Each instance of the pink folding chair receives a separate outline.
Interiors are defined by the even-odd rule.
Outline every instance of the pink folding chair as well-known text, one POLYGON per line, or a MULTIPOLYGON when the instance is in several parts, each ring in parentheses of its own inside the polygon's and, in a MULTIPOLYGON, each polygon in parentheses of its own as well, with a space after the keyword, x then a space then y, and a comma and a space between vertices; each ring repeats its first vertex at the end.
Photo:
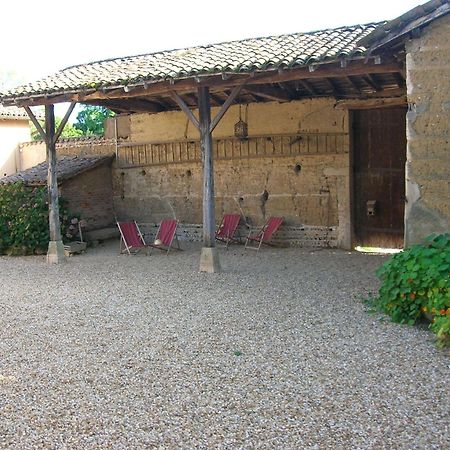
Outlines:
POLYGON ((143 249, 147 249, 148 247, 144 240, 143 236, 136 222, 134 221, 130 221, 128 222, 117 222, 118 227, 121 235, 120 246, 120 254, 126 251, 130 256, 132 253, 136 253, 143 249))
POLYGON ((176 231, 178 223, 177 219, 165 219, 161 221, 155 237, 155 240, 153 244, 146 244, 150 247, 150 254, 151 252, 151 248, 155 248, 164 251, 168 254, 172 246, 174 239, 176 240, 177 244, 177 250, 181 250, 181 249, 176 231))
POLYGON ((278 230, 282 223, 284 219, 281 217, 270 217, 262 228, 255 234, 253 236, 251 230, 245 242, 245 249, 254 249, 258 251, 261 247, 262 244, 270 245, 270 241, 274 233, 278 230), (253 242, 256 245, 248 245, 253 242))
POLYGON ((225 243, 227 249, 230 242, 240 242, 240 240, 234 237, 241 218, 239 214, 225 214, 219 227, 216 233, 215 238, 220 241, 225 243))

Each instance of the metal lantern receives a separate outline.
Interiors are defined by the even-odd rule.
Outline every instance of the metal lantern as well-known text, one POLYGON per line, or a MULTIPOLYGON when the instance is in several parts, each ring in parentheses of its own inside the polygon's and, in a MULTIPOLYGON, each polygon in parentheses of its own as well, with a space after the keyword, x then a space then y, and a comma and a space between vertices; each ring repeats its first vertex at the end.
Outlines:
POLYGON ((247 137, 248 135, 248 126, 247 122, 243 121, 241 115, 241 105, 239 105, 239 120, 234 126, 234 135, 239 138, 243 139, 247 137))

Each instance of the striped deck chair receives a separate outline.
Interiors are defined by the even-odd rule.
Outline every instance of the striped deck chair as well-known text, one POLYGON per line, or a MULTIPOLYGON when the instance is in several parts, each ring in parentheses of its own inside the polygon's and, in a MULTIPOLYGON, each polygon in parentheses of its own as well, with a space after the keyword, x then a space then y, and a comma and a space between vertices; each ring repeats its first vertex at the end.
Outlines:
POLYGON ((273 235, 278 229, 281 225, 284 219, 281 217, 270 217, 265 224, 256 234, 252 235, 251 230, 246 240, 245 249, 254 249, 258 251, 261 248, 262 244, 270 245, 270 241, 273 235), (255 245, 248 245, 253 244, 255 245))
POLYGON ((225 214, 219 227, 216 233, 215 238, 220 241, 225 243, 227 249, 230 242, 240 242, 240 239, 234 237, 241 218, 239 214, 225 214))
POLYGON ((138 253, 141 249, 148 249, 148 247, 144 240, 143 236, 136 222, 135 221, 121 222, 117 221, 117 225, 121 234, 119 254, 126 252, 130 255, 138 253))
POLYGON ((150 248, 150 254, 152 248, 155 248, 164 251, 168 254, 172 246, 174 239, 177 243, 177 250, 182 250, 179 243, 178 237, 176 233, 178 222, 176 219, 165 219, 161 221, 155 237, 155 240, 153 244, 147 244, 150 248))

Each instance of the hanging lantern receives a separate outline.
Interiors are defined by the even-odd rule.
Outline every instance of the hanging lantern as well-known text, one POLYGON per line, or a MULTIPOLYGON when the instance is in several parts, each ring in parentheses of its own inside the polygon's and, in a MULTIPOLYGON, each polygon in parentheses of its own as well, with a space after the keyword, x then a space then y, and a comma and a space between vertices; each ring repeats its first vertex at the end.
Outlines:
POLYGON ((234 135, 239 138, 242 139, 246 138, 248 135, 248 126, 247 122, 243 121, 241 115, 241 105, 239 105, 239 120, 234 126, 234 135))

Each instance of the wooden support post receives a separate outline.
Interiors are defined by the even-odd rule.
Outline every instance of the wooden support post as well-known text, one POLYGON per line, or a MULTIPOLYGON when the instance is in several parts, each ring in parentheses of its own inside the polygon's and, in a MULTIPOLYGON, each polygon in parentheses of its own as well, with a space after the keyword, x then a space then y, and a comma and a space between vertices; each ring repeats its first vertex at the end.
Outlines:
POLYGON ((65 261, 64 247, 62 241, 59 214, 58 189, 56 167, 56 151, 55 126, 54 105, 45 105, 45 136, 48 170, 48 176, 47 180, 48 192, 49 216, 49 223, 50 239, 47 256, 47 262, 52 263, 59 263, 65 261))
POLYGON ((210 273, 221 271, 217 250, 215 247, 215 208, 214 185, 213 143, 212 140, 210 99, 208 87, 198 87, 199 117, 199 126, 203 167, 203 245, 200 263, 200 271, 210 273))

